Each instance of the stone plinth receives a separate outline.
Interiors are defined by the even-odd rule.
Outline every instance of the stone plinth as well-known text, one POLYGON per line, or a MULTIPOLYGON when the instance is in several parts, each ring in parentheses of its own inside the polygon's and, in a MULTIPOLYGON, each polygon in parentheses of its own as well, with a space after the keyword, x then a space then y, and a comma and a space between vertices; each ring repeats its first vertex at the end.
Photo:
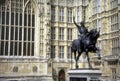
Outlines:
POLYGON ((101 81, 101 76, 102 72, 98 69, 71 69, 73 70, 69 70, 68 73, 68 81, 101 81))

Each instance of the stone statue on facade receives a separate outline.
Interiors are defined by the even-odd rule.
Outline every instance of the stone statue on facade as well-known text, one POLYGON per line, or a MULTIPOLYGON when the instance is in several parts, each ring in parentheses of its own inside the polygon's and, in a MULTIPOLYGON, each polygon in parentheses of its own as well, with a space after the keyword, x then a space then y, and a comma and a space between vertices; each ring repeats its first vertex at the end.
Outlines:
MULTIPOLYGON (((74 58, 76 63, 75 66, 77 70, 78 66, 78 62, 79 58, 84 51, 86 56, 87 56, 88 64, 89 68, 93 68, 92 67, 90 63, 89 52, 93 52, 95 53, 100 50, 96 47, 96 44, 97 40, 100 35, 100 31, 97 31, 97 29, 91 29, 88 33, 88 31, 84 24, 85 24, 83 20, 80 24, 82 25, 80 26, 75 22, 75 18, 73 17, 74 24, 75 24, 78 29, 78 30, 80 34, 80 37, 79 35, 78 39, 73 40, 71 48, 71 52, 74 52, 74 58), (75 53, 78 52, 78 55, 75 53)), ((71 57, 72 59, 72 54, 71 57)))

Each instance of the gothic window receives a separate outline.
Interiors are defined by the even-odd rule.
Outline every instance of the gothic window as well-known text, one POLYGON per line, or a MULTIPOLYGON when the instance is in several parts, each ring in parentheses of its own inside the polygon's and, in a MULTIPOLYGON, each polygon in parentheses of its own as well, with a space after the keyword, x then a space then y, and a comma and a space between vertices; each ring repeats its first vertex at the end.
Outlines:
POLYGON ((54 21, 55 21, 55 7, 53 5, 51 8, 51 20, 54 21))
POLYGON ((80 11, 80 7, 77 7, 77 22, 80 22, 81 21, 80 14, 81 16, 80 11))
POLYGON ((27 5, 26 3, 27 1, 24 3, 23 0, 2 0, 0 4, 1 4, 0 7, 1 11, 0 9, 0 19, 1 17, 0 22, 0 55, 3 56, 34 56, 34 39, 35 35, 34 37, 35 31, 35 14, 34 9, 31 3, 31 0, 27 3, 27 5), (26 5, 25 7, 25 3, 26 5))
POLYGON ((118 0, 111 0, 110 3, 111 9, 116 8, 118 3, 118 0))
POLYGON ((92 9, 93 15, 97 13, 97 0, 93 0, 92 4, 93 2, 92 9))
POLYGON ((60 40, 64 40, 64 29, 65 28, 61 27, 59 29, 59 38, 60 40))
POLYGON ((72 28, 68 28, 68 31, 67 36, 68 34, 67 38, 68 40, 72 40, 72 28))
POLYGON ((60 46, 59 49, 59 58, 62 59, 64 58, 64 46, 60 46))
POLYGON ((68 9, 68 23, 71 23, 72 21, 72 9, 70 9, 72 8, 68 9))
POLYGON ((111 16, 111 31, 115 31, 119 29, 118 22, 118 14, 115 14, 111 16))
POLYGON ((67 57, 69 59, 71 59, 71 47, 69 45, 68 47, 67 54, 68 52, 67 57))
POLYGON ((51 48, 51 58, 55 58, 55 46, 52 45, 51 48))
POLYGON ((64 8, 62 6, 59 10, 59 20, 60 22, 64 22, 64 8))
POLYGON ((51 27, 51 39, 55 39, 56 35, 56 32, 55 27, 51 27))
POLYGON ((113 38, 112 41, 112 54, 119 54, 119 49, 120 51, 119 44, 119 38, 115 37, 117 38, 113 38))

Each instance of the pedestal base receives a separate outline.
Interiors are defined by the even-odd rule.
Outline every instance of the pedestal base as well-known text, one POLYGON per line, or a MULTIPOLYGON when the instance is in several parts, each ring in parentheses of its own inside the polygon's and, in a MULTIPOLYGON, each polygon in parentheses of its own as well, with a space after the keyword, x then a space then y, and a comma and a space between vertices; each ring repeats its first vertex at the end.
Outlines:
POLYGON ((101 76, 102 72, 98 69, 73 69, 68 71, 68 77, 69 75, 68 80, 69 81, 100 81, 101 80, 101 76))

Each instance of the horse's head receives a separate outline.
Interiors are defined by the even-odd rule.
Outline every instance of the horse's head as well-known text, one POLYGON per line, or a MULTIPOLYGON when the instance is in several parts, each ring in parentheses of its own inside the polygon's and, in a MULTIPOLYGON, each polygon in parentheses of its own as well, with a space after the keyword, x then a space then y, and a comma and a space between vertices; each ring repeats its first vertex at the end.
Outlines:
POLYGON ((97 31, 96 27, 95 29, 91 29, 88 35, 89 35, 90 39, 93 40, 97 40, 100 35, 99 31, 97 31))

